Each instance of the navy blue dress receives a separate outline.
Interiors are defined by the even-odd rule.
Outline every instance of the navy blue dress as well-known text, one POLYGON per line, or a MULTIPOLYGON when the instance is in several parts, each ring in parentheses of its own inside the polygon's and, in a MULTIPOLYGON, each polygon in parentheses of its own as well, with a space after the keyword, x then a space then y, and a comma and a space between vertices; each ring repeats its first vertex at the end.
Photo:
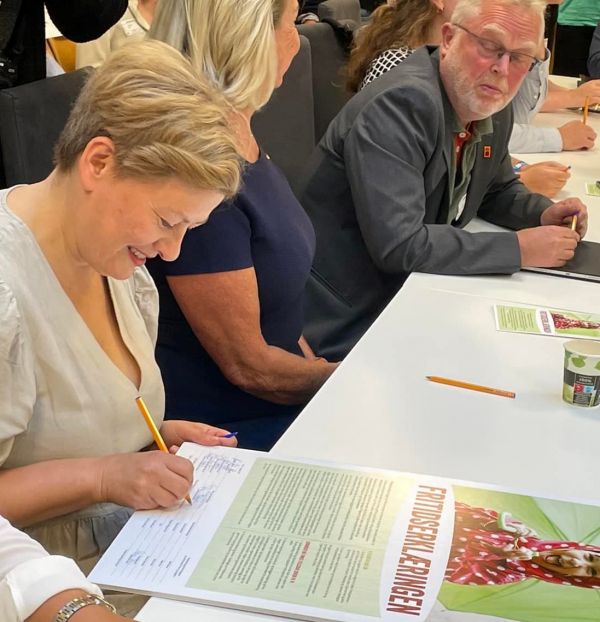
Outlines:
POLYGON ((159 332, 157 346, 157 356, 166 388, 166 419, 196 420, 238 432, 238 442, 240 447, 268 450, 281 435, 299 412, 301 405, 279 405, 253 396, 230 383, 199 342, 178 306, 166 280, 166 276, 185 275, 224 272, 253 267, 256 274, 260 306, 260 323, 262 334, 267 343, 298 355, 302 354, 298 344, 303 328, 304 306, 304 291, 315 251, 315 234, 309 219, 293 194, 283 174, 262 152, 257 162, 246 165, 241 192, 231 201, 222 203, 211 215, 207 223, 188 232, 184 238, 179 258, 173 263, 155 259, 148 262, 148 267, 157 284, 160 297, 159 332))

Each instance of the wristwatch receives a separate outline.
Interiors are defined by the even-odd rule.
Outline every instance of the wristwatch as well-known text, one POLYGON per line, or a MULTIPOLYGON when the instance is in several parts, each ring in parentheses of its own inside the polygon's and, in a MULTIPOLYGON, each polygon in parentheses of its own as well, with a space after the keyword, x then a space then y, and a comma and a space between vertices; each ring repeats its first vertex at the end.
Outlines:
POLYGON ((520 160, 513 165, 513 172, 518 173, 520 172, 523 167, 527 166, 527 163, 524 161, 520 160))
POLYGON ((53 622, 66 622, 79 610, 89 605, 96 605, 103 606, 109 609, 112 613, 116 613, 116 608, 111 604, 102 598, 94 595, 86 595, 88 596, 74 598, 68 602, 60 609, 53 622))

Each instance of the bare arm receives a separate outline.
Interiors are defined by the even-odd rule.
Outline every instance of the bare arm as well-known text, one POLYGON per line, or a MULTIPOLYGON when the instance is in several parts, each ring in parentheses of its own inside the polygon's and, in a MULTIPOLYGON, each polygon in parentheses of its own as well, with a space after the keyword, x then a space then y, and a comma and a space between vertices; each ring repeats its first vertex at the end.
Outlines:
POLYGON ((147 509, 172 506, 187 494, 193 477, 193 467, 187 459, 157 451, 139 453, 119 454, 95 458, 53 460, 41 462, 0 472, 0 513, 17 527, 23 527, 87 507, 100 502, 111 502, 139 509, 147 509))
POLYGON ((567 108, 583 107, 586 96, 589 97, 589 104, 592 105, 600 104, 600 80, 592 80, 584 83, 577 88, 568 88, 562 87, 549 80, 548 85, 548 94, 540 110, 543 112, 549 112, 567 108))
POLYGON ((302 403, 308 400, 334 371, 336 364, 320 359, 308 359, 268 344, 262 334, 260 324, 260 306, 255 272, 252 267, 228 272, 167 277, 168 283, 180 307, 197 338, 228 380, 241 389, 261 398, 277 403, 285 404, 302 403))
POLYGON ((96 480, 98 471, 97 459, 71 459, 36 463, 28 466, 11 469, 0 472, 0 513, 18 527, 23 527, 90 506, 98 501, 96 480))

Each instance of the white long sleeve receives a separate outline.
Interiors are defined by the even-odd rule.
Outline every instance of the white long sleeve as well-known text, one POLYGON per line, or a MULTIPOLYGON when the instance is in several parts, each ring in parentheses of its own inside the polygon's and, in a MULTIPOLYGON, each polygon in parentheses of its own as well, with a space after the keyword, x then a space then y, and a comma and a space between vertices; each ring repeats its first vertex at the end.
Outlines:
POLYGON ((561 152, 563 147, 560 133, 558 128, 536 127, 529 124, 531 120, 539 111, 547 96, 548 88, 549 54, 548 59, 533 69, 527 74, 512 103, 514 116, 514 123, 513 130, 509 144, 509 152, 517 153, 561 152))
POLYGON ((11 526, 9 522, 0 516, 0 621, 5 622, 22 622, 34 612, 42 603, 55 594, 70 589, 81 589, 91 594, 101 595, 100 590, 88 581, 73 561, 65 557, 49 555, 40 545, 25 534, 11 526))
POLYGON ((509 145, 509 150, 511 154, 561 152, 563 147, 562 138, 558 129, 550 127, 538 127, 527 124, 514 123, 509 145))

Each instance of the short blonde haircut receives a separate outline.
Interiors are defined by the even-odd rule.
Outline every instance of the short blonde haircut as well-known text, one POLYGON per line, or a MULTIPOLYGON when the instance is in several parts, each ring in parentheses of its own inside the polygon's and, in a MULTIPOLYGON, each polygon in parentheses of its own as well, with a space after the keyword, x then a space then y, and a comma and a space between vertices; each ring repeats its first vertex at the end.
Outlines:
POLYGON ((285 0, 160 0, 148 37, 163 41, 189 56, 195 70, 203 75, 221 91, 235 110, 256 111, 268 101, 275 87, 277 66, 277 58, 275 42, 275 29, 278 25, 284 12, 285 0))
POLYGON ((59 171, 67 172, 73 168, 89 141, 98 136, 110 137, 115 147, 115 172, 116 176, 152 179, 174 177, 192 187, 216 190, 228 197, 233 196, 239 187, 241 172, 234 136, 228 121, 229 109, 222 97, 193 70, 188 60, 171 47, 156 41, 144 41, 126 46, 112 54, 104 64, 91 75, 78 98, 55 148, 55 163, 59 171))

